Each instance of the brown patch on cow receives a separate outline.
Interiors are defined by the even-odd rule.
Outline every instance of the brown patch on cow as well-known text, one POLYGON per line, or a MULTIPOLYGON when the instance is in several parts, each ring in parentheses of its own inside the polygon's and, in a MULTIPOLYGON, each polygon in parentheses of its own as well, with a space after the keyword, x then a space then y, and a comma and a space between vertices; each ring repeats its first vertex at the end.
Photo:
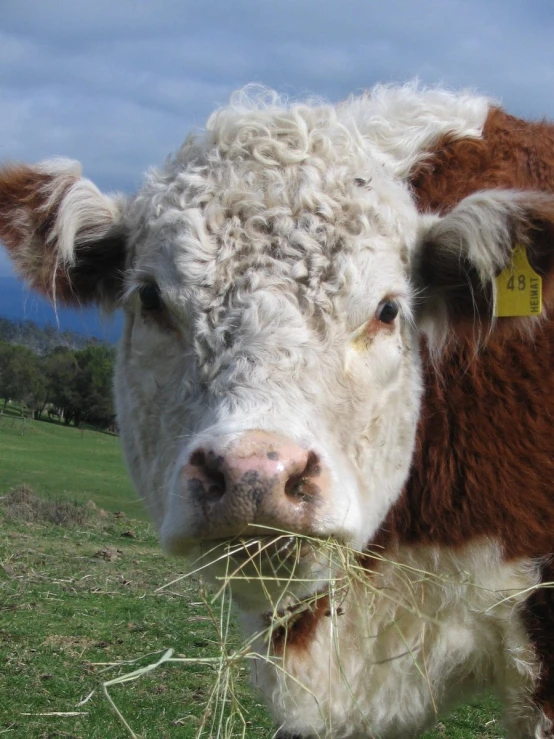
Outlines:
MULTIPOLYGON (((554 549, 554 509, 551 491, 554 468, 551 440, 554 396, 550 389, 554 364, 554 324, 546 319, 538 323, 533 332, 513 332, 514 323, 522 319, 499 319, 478 353, 474 341, 475 312, 473 308, 451 325, 457 341, 445 350, 438 366, 433 368, 424 350, 426 392, 419 427, 413 471, 400 505, 392 513, 388 525, 411 540, 458 546, 479 535, 493 535, 502 539, 508 557, 544 556, 554 549)), ((445 213, 470 194, 487 188, 514 189, 554 193, 554 126, 544 122, 526 122, 493 107, 486 122, 482 139, 443 139, 411 176, 411 186, 420 211, 445 213)), ((544 213, 536 213, 530 261, 544 279, 544 305, 554 305, 554 211, 545 203, 544 213)))
MULTIPOLYGON (((411 475, 400 499, 387 518, 373 544, 388 547, 398 542, 457 548, 484 536, 501 542, 507 559, 530 558, 549 562, 543 567, 542 582, 554 581, 554 519, 554 449, 552 444, 554 411, 554 322, 544 318, 530 330, 521 331, 524 319, 499 319, 479 349, 475 339, 475 298, 480 316, 488 315, 490 296, 478 291, 468 300, 461 297, 450 316, 453 339, 434 365, 423 346, 425 389, 411 475)), ((494 188, 554 192, 554 126, 543 122, 529 123, 492 108, 486 123, 482 140, 442 138, 428 158, 411 176, 411 186, 420 211, 444 214, 469 195, 479 190, 494 188)), ((549 717, 554 719, 554 588, 545 588, 531 594, 523 609, 525 623, 542 665, 535 699, 549 717)), ((554 212, 531 214, 532 241, 527 253, 534 268, 543 276, 543 299, 547 310, 554 305, 554 212)))
POLYGON ((531 338, 492 338, 476 357, 472 342, 446 349, 438 367, 432 365, 423 347, 425 390, 411 475, 399 502, 392 510, 383 527, 383 545, 389 537, 408 543, 461 547, 478 537, 491 537, 502 541, 508 559, 543 557, 554 549, 554 510, 552 488, 554 477, 554 459, 552 441, 552 420, 554 416, 554 395, 550 380, 554 366, 554 326, 549 322, 531 338))
POLYGON ((536 190, 554 193, 554 125, 544 122, 528 122, 509 115, 499 108, 492 108, 488 116, 481 139, 456 139, 446 136, 439 140, 428 157, 411 173, 410 182, 420 211, 444 214, 450 210, 461 200, 476 191, 490 188, 536 190))
MULTIPOLYGON (((281 626, 272 631, 272 643, 275 654, 279 656, 285 650, 294 649, 298 651, 308 651, 311 646, 318 624, 330 611, 329 597, 325 595, 318 595, 310 606, 297 615, 294 615, 286 626, 281 626)), ((271 619, 268 615, 268 627, 271 619)))
POLYGON ((3 168, 0 172, 0 236, 9 250, 16 250, 28 237, 28 233, 31 228, 44 240, 46 240, 55 220, 57 203, 48 206, 44 193, 52 181, 52 176, 38 170, 25 165, 14 165, 3 168))

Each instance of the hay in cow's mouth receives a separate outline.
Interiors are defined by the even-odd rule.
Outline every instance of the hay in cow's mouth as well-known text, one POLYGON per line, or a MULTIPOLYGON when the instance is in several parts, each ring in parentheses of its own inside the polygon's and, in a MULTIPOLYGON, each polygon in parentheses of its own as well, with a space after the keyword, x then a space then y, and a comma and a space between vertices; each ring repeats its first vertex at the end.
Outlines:
MULTIPOLYGON (((318 624, 327 623, 330 631, 350 618, 348 596, 354 590, 361 589, 365 594, 372 593, 423 617, 429 623, 435 623, 433 616, 423 612, 423 604, 413 602, 411 585, 423 579, 437 579, 433 573, 412 568, 408 563, 392 562, 377 552, 359 552, 332 538, 328 540, 282 532, 271 531, 265 536, 220 540, 206 543, 206 550, 190 571, 158 588, 163 590, 219 561, 227 570, 216 593, 200 585, 200 596, 214 628, 214 642, 220 653, 203 657, 182 655, 174 656, 173 650, 167 650, 152 664, 105 683, 104 691, 117 714, 132 736, 136 736, 108 693, 111 686, 136 679, 161 665, 174 664, 204 666, 213 671, 214 685, 196 734, 196 739, 231 739, 248 736, 248 718, 241 701, 240 684, 245 666, 269 664, 278 674, 284 674, 302 688, 309 689, 288 673, 284 658, 290 651, 302 650, 310 641, 318 624), (289 562, 288 569, 301 551, 309 557, 310 553, 319 553, 331 563, 328 580, 304 597, 285 601, 274 598, 272 607, 259 613, 251 632, 238 646, 231 633, 230 596, 236 584, 247 579, 242 570, 260 557, 265 562, 289 562), (405 582, 405 588, 398 590, 382 589, 378 572, 381 565, 393 566, 405 582)), ((273 575, 271 567, 262 580, 292 583, 299 572, 293 569, 293 579, 273 575)), ((401 624, 392 621, 389 628, 401 628, 401 624)), ((417 644, 406 653, 416 655, 417 644)))

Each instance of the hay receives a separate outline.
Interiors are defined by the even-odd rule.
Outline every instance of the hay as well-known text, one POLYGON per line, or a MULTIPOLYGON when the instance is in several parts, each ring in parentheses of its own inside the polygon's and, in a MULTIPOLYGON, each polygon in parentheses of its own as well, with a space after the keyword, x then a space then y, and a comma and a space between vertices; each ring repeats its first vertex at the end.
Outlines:
MULTIPOLYGON (((518 602, 533 589, 516 589, 512 592, 489 590, 472 581, 468 573, 457 571, 447 572, 424 569, 407 558, 397 562, 378 552, 359 552, 332 539, 324 540, 271 530, 267 536, 216 543, 199 557, 188 573, 165 584, 158 591, 174 587, 179 581, 201 574, 208 569, 216 584, 212 591, 202 588, 201 595, 214 632, 219 655, 204 658, 175 657, 170 649, 148 665, 104 683, 103 689, 112 707, 131 736, 136 737, 128 722, 118 709, 109 691, 114 686, 135 680, 165 664, 209 665, 214 671, 214 683, 195 735, 196 739, 234 739, 247 736, 248 716, 239 696, 240 672, 255 661, 268 664, 311 695, 311 689, 285 670, 287 633, 307 611, 315 612, 324 598, 331 635, 337 632, 337 620, 348 597, 364 613, 370 627, 377 610, 385 608, 390 619, 385 627, 396 632, 403 650, 374 664, 409 657, 428 686, 432 704, 437 712, 432 686, 427 673, 425 635, 428 626, 440 626, 440 618, 426 610, 426 600, 421 596, 431 588, 444 595, 459 589, 478 592, 483 613, 508 602, 518 602), (256 589, 266 606, 264 626, 235 649, 230 646, 231 590, 239 598, 245 588, 250 592, 256 589), (410 613, 422 623, 417 641, 403 633, 402 617, 410 613), (394 574, 394 587, 383 587, 383 571, 394 574), (283 650, 279 655, 274 648, 278 638, 283 650)), ((348 678, 342 672, 338 641, 334 641, 340 677, 349 691, 348 678)), ((368 734, 372 735, 372 728, 366 721, 368 734)))
MULTIPOLYGON (((219 542, 202 554, 187 573, 161 586, 158 591, 169 589, 184 579, 199 575, 209 568, 218 586, 210 592, 201 587, 201 596, 214 630, 219 655, 205 658, 175 657, 172 649, 165 650, 155 661, 103 683, 103 690, 112 708, 131 737, 138 739, 129 722, 120 711, 110 691, 112 687, 136 680, 164 665, 171 664, 207 665, 214 669, 214 684, 195 735, 196 739, 234 739, 247 736, 248 717, 239 697, 237 687, 244 666, 259 661, 270 663, 275 670, 284 671, 282 657, 276 657, 272 650, 272 642, 277 633, 283 634, 285 645, 287 631, 305 611, 314 610, 321 598, 328 598, 331 622, 335 622, 347 593, 356 584, 362 584, 365 591, 384 597, 420 616, 432 620, 415 601, 410 603, 393 592, 385 594, 371 583, 369 560, 388 562, 381 555, 362 554, 331 539, 325 540, 273 531, 271 536, 232 541, 219 542), (231 589, 240 591, 243 586, 250 588, 257 587, 266 604, 267 615, 265 628, 250 636, 237 650, 230 647, 231 603, 231 589), (316 576, 307 576, 300 563, 308 554, 316 566, 316 576)), ((423 574, 398 565, 399 569, 405 569, 408 580, 423 574)), ((116 665, 133 664, 137 660, 116 665)), ((309 691, 308 686, 302 685, 302 689, 309 691)))

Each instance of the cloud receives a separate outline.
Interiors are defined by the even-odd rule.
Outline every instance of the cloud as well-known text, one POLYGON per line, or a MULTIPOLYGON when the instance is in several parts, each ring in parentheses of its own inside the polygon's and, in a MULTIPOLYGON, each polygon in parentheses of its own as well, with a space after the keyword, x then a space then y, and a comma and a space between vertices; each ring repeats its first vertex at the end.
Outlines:
MULTIPOLYGON (((139 187, 144 171, 177 148, 191 128, 202 126, 212 109, 225 103, 233 90, 250 82, 262 83, 296 97, 315 95, 338 100, 381 81, 400 82, 419 77, 423 83, 473 88, 501 100, 509 112, 528 117, 554 116, 553 4, 535 0, 383 0, 232 0, 97 0, 81 3, 74 0, 3 0, 0 39, 0 159, 32 161, 63 155, 83 161, 85 173, 105 189, 131 192, 139 187)), ((0 252, 0 275, 12 274, 7 257, 0 252)))
POLYGON ((534 0, 399 0, 238 0, 232 2, 191 0, 96 0, 92 3, 76 3, 72 0, 3 0, 0 40, 0 95, 3 103, 0 124, 0 158, 34 160, 63 154, 83 161, 86 173, 105 188, 132 191, 139 186, 144 169, 160 162, 180 144, 189 129, 202 125, 209 113, 227 100, 232 91, 252 80, 296 96, 315 94, 337 100, 380 81, 404 81, 417 76, 425 83, 474 88, 501 99, 513 113, 535 117, 554 116, 554 70, 551 41, 554 23, 554 6, 534 0))

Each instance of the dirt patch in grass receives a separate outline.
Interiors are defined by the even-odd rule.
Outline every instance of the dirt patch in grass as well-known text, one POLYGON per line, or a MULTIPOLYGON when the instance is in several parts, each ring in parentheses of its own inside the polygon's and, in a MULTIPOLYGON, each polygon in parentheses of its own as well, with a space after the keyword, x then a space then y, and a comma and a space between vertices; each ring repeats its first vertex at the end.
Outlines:
POLYGON ((20 520, 30 523, 49 523, 61 526, 82 526, 90 523, 96 519, 106 514, 93 503, 85 504, 73 501, 49 499, 42 498, 35 495, 28 485, 19 485, 11 490, 0 499, 0 504, 9 520, 20 520))
POLYGON ((94 639, 84 637, 61 635, 56 635, 52 634, 45 639, 40 646, 59 650, 68 654, 81 656, 84 651, 94 645, 94 639))

